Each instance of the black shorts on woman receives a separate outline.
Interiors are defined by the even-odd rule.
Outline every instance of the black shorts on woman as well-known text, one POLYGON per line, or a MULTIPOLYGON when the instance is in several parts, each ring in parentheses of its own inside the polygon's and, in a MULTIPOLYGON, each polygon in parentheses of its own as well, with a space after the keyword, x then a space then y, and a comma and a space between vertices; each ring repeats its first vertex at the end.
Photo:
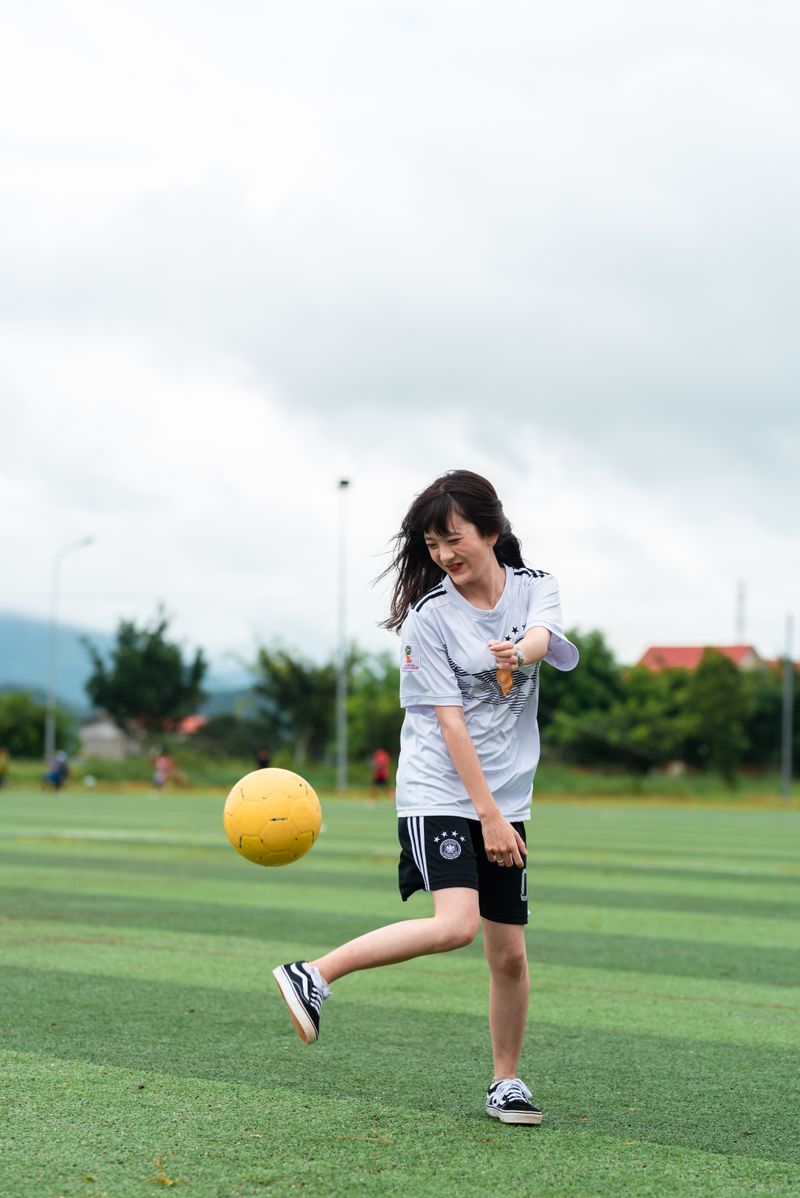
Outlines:
MULTIPOLYGON (((398 872, 400 894, 404 902, 418 890, 435 891, 452 888, 466 888, 478 890, 481 917, 497 923, 524 925, 528 920, 527 870, 514 865, 502 866, 488 860, 484 845, 480 821, 457 816, 434 815, 418 816, 411 815, 398 818, 398 828, 401 850, 398 872)), ((523 822, 515 822, 511 825, 525 841, 525 827, 523 822)))

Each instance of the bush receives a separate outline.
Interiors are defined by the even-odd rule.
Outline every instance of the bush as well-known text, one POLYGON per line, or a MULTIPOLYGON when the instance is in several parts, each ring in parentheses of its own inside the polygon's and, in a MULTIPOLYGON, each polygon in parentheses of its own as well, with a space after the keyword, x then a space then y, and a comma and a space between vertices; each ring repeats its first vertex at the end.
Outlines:
MULTIPOLYGON (((0 696, 0 745, 7 748, 12 758, 34 759, 43 757, 46 707, 34 700, 28 692, 9 692, 0 696)), ((76 746, 76 722, 72 716, 62 709, 56 708, 56 745, 71 753, 76 746)))

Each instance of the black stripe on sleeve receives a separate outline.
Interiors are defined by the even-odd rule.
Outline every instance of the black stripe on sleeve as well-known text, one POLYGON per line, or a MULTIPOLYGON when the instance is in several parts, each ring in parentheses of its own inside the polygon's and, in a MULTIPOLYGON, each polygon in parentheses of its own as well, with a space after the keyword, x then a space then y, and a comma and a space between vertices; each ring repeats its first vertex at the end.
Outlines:
POLYGON ((447 593, 443 587, 437 587, 425 594, 417 603, 413 605, 413 610, 418 613, 424 605, 430 600, 437 597, 446 595, 447 593))

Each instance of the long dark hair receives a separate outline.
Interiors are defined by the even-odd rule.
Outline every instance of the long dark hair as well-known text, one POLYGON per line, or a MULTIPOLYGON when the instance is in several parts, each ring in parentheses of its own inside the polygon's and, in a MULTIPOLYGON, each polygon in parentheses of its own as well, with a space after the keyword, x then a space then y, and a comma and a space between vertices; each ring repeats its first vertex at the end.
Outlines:
POLYGON ((450 532, 452 515, 454 511, 476 527, 484 537, 497 533, 494 553, 500 564, 521 568, 524 564, 518 539, 514 536, 495 489, 486 478, 467 470, 452 470, 438 478, 416 497, 404 519, 399 532, 393 539, 394 551, 392 561, 380 578, 396 572, 389 617, 380 625, 391 630, 399 630, 412 603, 443 579, 444 573, 433 561, 425 542, 425 534, 431 530, 441 536, 450 532))

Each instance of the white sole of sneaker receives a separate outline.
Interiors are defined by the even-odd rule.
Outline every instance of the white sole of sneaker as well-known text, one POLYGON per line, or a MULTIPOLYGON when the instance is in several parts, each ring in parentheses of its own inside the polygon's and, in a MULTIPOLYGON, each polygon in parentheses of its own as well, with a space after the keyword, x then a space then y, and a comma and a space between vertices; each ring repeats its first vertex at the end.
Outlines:
POLYGON ((297 1033, 303 1043, 310 1044, 318 1039, 317 1032, 314 1026, 297 997, 292 983, 282 965, 272 971, 280 992, 288 1007, 297 1033))
POLYGON ((514 1111, 502 1112, 487 1105, 485 1109, 486 1114, 505 1123, 524 1125, 541 1125, 543 1117, 542 1113, 535 1113, 514 1111))

